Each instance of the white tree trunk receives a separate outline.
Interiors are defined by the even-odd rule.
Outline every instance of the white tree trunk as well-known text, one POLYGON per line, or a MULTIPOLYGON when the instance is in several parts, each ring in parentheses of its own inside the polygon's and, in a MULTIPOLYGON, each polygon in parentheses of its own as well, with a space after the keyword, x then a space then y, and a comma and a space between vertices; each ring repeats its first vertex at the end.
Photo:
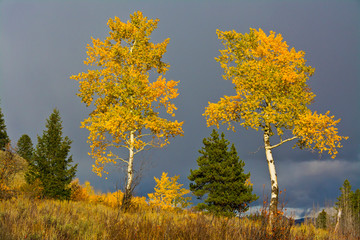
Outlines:
POLYGON ((270 128, 264 130, 264 139, 265 151, 268 165, 271 183, 271 193, 270 208, 270 212, 271 216, 277 213, 278 199, 278 193, 279 195, 277 176, 276 172, 275 165, 272 154, 270 142, 270 128))
POLYGON ((340 208, 339 208, 337 216, 335 229, 334 232, 336 233, 339 229, 340 221, 342 213, 342 209, 340 208))
POLYGON ((129 153, 129 157, 127 173, 127 181, 126 192, 130 193, 131 191, 131 187, 133 179, 133 170, 134 152, 134 131, 131 131, 130 136, 130 142, 129 153))
POLYGON ((130 134, 130 139, 129 154, 129 158, 127 172, 127 182, 124 197, 122 203, 122 208, 126 211, 129 209, 131 201, 133 176, 133 171, 134 151, 134 131, 131 131, 130 134))

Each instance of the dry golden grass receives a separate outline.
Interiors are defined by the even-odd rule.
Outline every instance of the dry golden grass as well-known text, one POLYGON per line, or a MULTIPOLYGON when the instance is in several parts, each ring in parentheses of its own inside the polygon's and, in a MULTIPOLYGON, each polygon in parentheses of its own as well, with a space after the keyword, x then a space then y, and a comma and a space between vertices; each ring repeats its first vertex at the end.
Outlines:
POLYGON ((269 229, 266 216, 259 215, 253 219, 243 218, 237 218, 213 217, 209 215, 184 210, 172 211, 156 211, 149 208, 126 213, 122 213, 117 207, 111 207, 101 203, 94 203, 79 201, 33 200, 23 198, 15 198, 8 200, 1 200, 0 205, 0 239, 4 240, 17 239, 85 239, 89 240, 94 239, 225 239, 307 239, 347 239, 340 236, 336 236, 325 230, 317 229, 311 225, 294 226, 291 222, 284 218, 280 217, 275 222, 273 229, 269 229))
POLYGON ((259 214, 246 218, 236 218, 216 217, 198 212, 187 210, 175 209, 163 210, 148 205, 144 197, 133 197, 131 211, 125 213, 121 211, 120 203, 124 193, 120 191, 106 194, 96 193, 88 182, 81 186, 77 180, 71 184, 72 194, 71 201, 66 201, 39 199, 30 195, 19 192, 10 199, 0 199, 0 240, 7 240, 30 239, 35 240, 52 239, 56 240, 81 239, 91 240, 100 239, 148 239, 173 239, 210 240, 214 239, 229 240, 235 239, 240 240, 290 239, 303 240, 313 239, 322 240, 344 240, 349 238, 333 234, 332 230, 317 229, 311 224, 295 226, 292 220, 283 217, 281 213, 276 217, 271 229, 269 225, 269 216, 265 206, 259 214))

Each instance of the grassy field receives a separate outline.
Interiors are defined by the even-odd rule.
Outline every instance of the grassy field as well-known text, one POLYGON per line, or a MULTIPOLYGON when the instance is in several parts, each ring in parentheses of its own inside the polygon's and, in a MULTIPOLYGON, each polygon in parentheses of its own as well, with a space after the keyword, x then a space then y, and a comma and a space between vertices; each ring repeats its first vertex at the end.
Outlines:
POLYGON ((279 217, 271 230, 268 226, 266 215, 260 215, 252 219, 244 218, 236 218, 214 217, 209 215, 183 210, 164 211, 160 210, 139 208, 131 212, 123 213, 117 207, 113 207, 100 203, 93 203, 85 201, 32 200, 24 198, 15 198, 0 201, 0 239, 4 240, 17 239, 104 239, 215 239, 323 239, 350 239, 345 236, 334 235, 331 230, 316 229, 312 224, 295 226, 292 221, 279 217))

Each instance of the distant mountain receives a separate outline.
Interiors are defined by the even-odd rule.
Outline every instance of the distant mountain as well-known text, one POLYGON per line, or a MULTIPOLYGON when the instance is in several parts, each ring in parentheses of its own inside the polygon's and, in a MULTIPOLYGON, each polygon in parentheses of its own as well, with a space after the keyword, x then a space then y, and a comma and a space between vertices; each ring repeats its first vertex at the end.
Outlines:
POLYGON ((306 218, 302 218, 298 219, 295 219, 295 225, 299 225, 303 223, 304 223, 305 219, 306 218))
POLYGON ((295 225, 299 225, 305 222, 306 219, 308 222, 312 222, 315 220, 312 218, 300 218, 298 219, 293 220, 295 221, 295 225))

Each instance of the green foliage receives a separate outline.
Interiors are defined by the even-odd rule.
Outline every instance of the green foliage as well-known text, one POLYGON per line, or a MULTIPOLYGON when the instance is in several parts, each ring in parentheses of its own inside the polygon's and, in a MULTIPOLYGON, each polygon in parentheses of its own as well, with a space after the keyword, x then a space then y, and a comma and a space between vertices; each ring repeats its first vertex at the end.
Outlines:
POLYGON ((32 157, 33 151, 33 144, 30 137, 27 135, 25 134, 21 136, 17 143, 17 154, 29 162, 30 162, 32 157))
POLYGON ((8 143, 10 143, 10 140, 8 136, 6 131, 6 127, 3 113, 2 112, 1 107, 0 110, 0 150, 5 150, 5 148, 8 143))
POLYGON ((33 157, 33 161, 31 161, 29 173, 27 177, 27 183, 32 184, 37 178, 41 181, 43 189, 43 196, 48 198, 69 199, 71 191, 69 185, 72 180, 75 176, 77 164, 73 166, 69 165, 73 162, 72 156, 68 156, 70 149, 71 140, 68 137, 62 138, 62 122, 58 110, 54 109, 47 122, 46 126, 47 130, 43 132, 42 137, 38 136, 38 141, 33 157))
POLYGON ((320 212, 317 218, 316 224, 318 229, 319 228, 326 229, 327 225, 327 214, 323 208, 322 212, 320 212))
POLYGON ((359 225, 360 227, 360 189, 356 189, 356 190, 352 196, 352 204, 354 215, 354 217, 356 221, 359 225))
POLYGON ((360 191, 358 188, 354 193, 351 189, 352 187, 349 181, 346 179, 343 184, 340 188, 341 194, 337 199, 339 200, 335 204, 339 212, 341 209, 341 215, 339 224, 340 228, 340 231, 344 234, 360 236, 360 191))
POLYGON ((28 196, 31 197, 35 197, 40 195, 38 189, 40 181, 38 180, 34 185, 34 180, 33 166, 32 168, 33 162, 33 153, 34 151, 33 144, 30 137, 25 134, 20 137, 20 138, 17 143, 17 154, 27 161, 27 162, 29 166, 25 174, 25 178, 27 182, 27 186, 23 186, 23 193, 28 196), (32 188, 35 191, 31 191, 32 188))
POLYGON ((190 183, 190 190, 200 199, 206 196, 204 203, 199 203, 198 208, 208 210, 208 211, 217 215, 234 216, 236 211, 240 212, 244 212, 248 210, 249 206, 248 204, 254 201, 258 198, 255 194, 252 194, 252 186, 245 183, 250 177, 250 173, 245 174, 243 168, 245 164, 237 155, 234 145, 228 150, 229 143, 224 137, 223 132, 220 139, 216 130, 213 130, 211 137, 203 140, 204 147, 198 152, 202 155, 196 160, 200 169, 194 170, 190 170, 189 180, 196 182, 194 183, 190 183))
POLYGON ((338 200, 339 201, 334 204, 339 208, 344 208, 348 206, 344 206, 347 204, 347 200, 349 200, 352 194, 352 189, 351 191, 352 186, 351 186, 349 181, 347 180, 349 179, 345 179, 345 180, 342 186, 340 187, 341 195, 337 198, 338 200))

